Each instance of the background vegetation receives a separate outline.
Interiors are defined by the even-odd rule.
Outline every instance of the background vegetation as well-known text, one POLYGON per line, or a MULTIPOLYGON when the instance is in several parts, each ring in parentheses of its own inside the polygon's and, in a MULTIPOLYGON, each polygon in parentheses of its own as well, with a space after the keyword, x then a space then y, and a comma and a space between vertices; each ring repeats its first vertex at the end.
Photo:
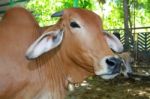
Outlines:
MULTIPOLYGON (((120 28, 124 28, 124 19, 123 4, 123 0, 78 0, 78 7, 87 9, 92 10, 101 16, 103 20, 105 29, 120 28)), ((73 7, 74 0, 30 0, 26 6, 27 8, 31 10, 36 17, 36 18, 39 22, 41 26, 53 24, 56 20, 56 18, 51 19, 51 14, 57 11, 59 11, 63 9, 73 7)), ((135 24, 136 27, 146 26, 150 26, 150 5, 150 0, 128 0, 129 3, 128 3, 130 14, 130 20, 132 24, 131 26, 132 28, 135 24)))

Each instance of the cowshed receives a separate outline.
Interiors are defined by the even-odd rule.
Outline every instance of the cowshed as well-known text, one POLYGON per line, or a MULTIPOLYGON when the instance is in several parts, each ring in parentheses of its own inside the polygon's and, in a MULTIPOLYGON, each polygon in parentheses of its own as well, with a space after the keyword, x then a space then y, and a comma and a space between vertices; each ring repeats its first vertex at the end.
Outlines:
POLYGON ((114 36, 103 32, 102 22, 99 16, 91 11, 83 9, 75 8, 66 9, 60 12, 52 14, 53 17, 59 16, 60 20, 55 24, 51 26, 40 27, 30 12, 23 8, 16 7, 7 11, 0 22, 0 99, 64 99, 68 83, 78 83, 83 81, 87 77, 91 75, 98 75, 105 79, 111 79, 115 77, 119 73, 120 69, 120 59, 110 50, 112 49, 118 52, 122 51, 123 49, 122 45, 118 39, 114 36))

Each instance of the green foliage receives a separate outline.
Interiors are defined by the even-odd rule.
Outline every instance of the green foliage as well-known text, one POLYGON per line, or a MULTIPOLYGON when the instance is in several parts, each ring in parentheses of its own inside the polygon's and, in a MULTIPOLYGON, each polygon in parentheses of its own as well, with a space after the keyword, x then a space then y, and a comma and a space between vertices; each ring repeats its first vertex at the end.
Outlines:
POLYGON ((56 20, 55 19, 51 19, 51 17, 50 17, 52 13, 53 13, 58 10, 61 9, 61 6, 64 5, 57 0, 50 0, 52 1, 48 0, 30 0, 28 4, 26 6, 28 9, 32 11, 35 16, 37 20, 40 24, 41 26, 46 25, 48 25, 52 23, 56 20), (51 23, 49 23, 50 21, 51 23))
MULTIPOLYGON (((150 6, 150 1, 148 0, 137 0, 139 1, 134 0, 136 1, 135 4, 135 9, 133 8, 131 8, 131 14, 134 14, 134 9, 135 11, 135 22, 136 26, 149 26, 150 24, 150 19, 149 21, 150 13, 150 8, 149 10, 150 6)), ((135 2, 131 3, 134 7, 134 3, 135 2)), ((132 16, 132 20, 133 22, 133 18, 132 16)))
MULTIPOLYGON (((55 23, 56 19, 57 18, 52 18, 50 17, 54 12, 64 10, 62 9, 73 7, 73 0, 30 0, 28 4, 26 5, 27 9, 31 10, 35 16, 37 20, 40 24, 41 26, 48 25, 54 23, 55 23)), ((78 7, 83 8, 92 9, 92 3, 91 1, 93 0, 79 0, 79 4, 78 7)))
POLYGON ((108 5, 111 10, 108 14, 109 15, 103 15, 105 16, 104 19, 105 20, 104 23, 104 25, 105 23, 104 28, 108 29, 117 28, 123 28, 124 23, 123 25, 124 20, 123 17, 124 19, 123 8, 123 3, 121 2, 117 2, 117 0, 113 1, 115 2, 109 2, 109 4, 108 5))
MULTIPOLYGON (((92 10, 95 12, 96 12, 101 16, 102 16, 104 27, 104 29, 121 28, 125 27, 124 26, 124 19, 123 4, 123 0, 85 0, 78 0, 78 7, 92 10), (109 12, 108 10, 109 8, 109 12)), ((64 10, 62 9, 73 7, 74 3, 74 0, 30 0, 28 4, 26 6, 28 9, 32 11, 35 16, 37 20, 40 24, 41 26, 48 25, 52 24, 56 22, 57 18, 51 18, 50 15, 57 11, 64 10)), ((150 0, 129 0, 129 6, 131 13, 131 20, 133 24, 134 22, 134 17, 135 19, 135 25, 138 26, 146 26, 150 25, 150 19, 149 21, 150 15, 150 0), (134 16, 135 14, 135 18, 134 16)))

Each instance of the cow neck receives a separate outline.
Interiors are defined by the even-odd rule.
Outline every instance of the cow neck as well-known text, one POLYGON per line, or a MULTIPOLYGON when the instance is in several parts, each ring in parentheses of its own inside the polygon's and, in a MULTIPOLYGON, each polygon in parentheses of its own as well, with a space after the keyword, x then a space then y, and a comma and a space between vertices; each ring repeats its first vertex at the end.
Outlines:
MULTIPOLYGON (((39 89, 40 87, 40 91, 39 93, 43 94, 48 93, 46 94, 51 94, 47 96, 51 99, 64 99, 65 91, 67 84, 65 81, 65 77, 66 77, 63 70, 62 63, 59 58, 60 58, 58 54, 57 53, 57 49, 55 50, 53 50, 44 54, 38 58, 34 60, 31 60, 28 65, 28 69, 30 70, 30 78, 29 76, 31 83, 36 83, 36 87, 37 85, 39 89)), ((47 27, 45 28, 40 28, 38 29, 38 33, 35 33, 31 36, 35 39, 41 35, 41 32, 46 31, 44 30, 48 28, 47 27)))
POLYGON ((78 57, 77 59, 74 59, 69 56, 68 52, 65 48, 67 47, 65 46, 63 46, 59 52, 61 59, 62 63, 63 61, 63 65, 62 67, 66 69, 64 70, 66 75, 67 75, 67 78, 68 82, 73 83, 79 83, 81 82, 90 75, 93 75, 93 68, 92 66, 88 66, 88 64, 82 63, 84 61, 78 57))
POLYGON ((66 77, 64 73, 63 63, 61 61, 60 57, 55 50, 50 52, 49 52, 43 55, 35 60, 34 61, 35 64, 33 64, 37 66, 33 67, 35 68, 33 69, 37 71, 36 74, 38 73, 39 77, 38 76, 37 81, 41 82, 39 83, 39 87, 41 83, 41 88, 48 91, 49 92, 50 92, 52 98, 53 96, 53 99, 64 99, 61 97, 64 97, 66 86, 67 88, 67 82, 66 84, 65 77, 66 77), (43 84, 44 82, 44 86, 43 84))

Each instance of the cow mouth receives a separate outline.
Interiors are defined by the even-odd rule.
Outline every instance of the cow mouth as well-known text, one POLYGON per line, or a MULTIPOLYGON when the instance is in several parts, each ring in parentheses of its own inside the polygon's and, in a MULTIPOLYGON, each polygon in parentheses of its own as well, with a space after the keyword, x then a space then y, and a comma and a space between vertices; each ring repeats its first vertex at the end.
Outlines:
POLYGON ((102 71, 98 71, 94 73, 104 79, 112 79, 119 75, 120 73, 121 72, 117 70, 117 71, 108 70, 106 67, 106 70, 102 71))
POLYGON ((113 74, 105 73, 107 74, 103 74, 99 75, 102 77, 100 78, 107 79, 112 79, 116 77, 116 76, 120 74, 118 73, 113 74))

